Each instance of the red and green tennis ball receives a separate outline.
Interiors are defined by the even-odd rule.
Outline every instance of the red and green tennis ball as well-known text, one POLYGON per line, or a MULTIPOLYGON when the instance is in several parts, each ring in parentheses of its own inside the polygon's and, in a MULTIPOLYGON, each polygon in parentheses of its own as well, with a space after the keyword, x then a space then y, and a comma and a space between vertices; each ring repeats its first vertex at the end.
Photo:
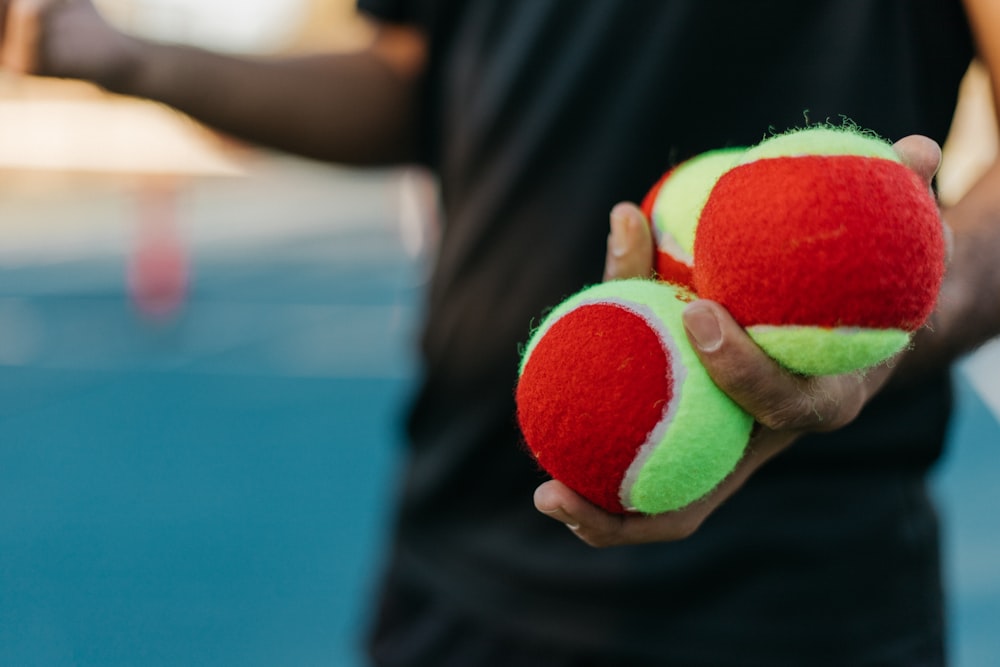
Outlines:
POLYGON ((713 187, 720 176, 735 165, 746 148, 726 148, 706 152, 685 160, 665 173, 647 193, 640 206, 651 226, 655 243, 654 269, 661 280, 689 287, 693 287, 692 272, 694 241, 698 219, 713 187))
POLYGON ((902 162, 889 143, 870 134, 848 128, 815 127, 769 138, 745 153, 736 166, 719 176, 700 214, 694 244, 693 282, 699 297, 721 302, 766 352, 789 369, 806 374, 836 374, 873 366, 902 350, 933 310, 944 272, 945 246, 938 208, 928 185, 902 162))
POLYGON ((675 285, 651 280, 627 280, 604 283, 585 289, 558 305, 533 333, 524 351, 516 393, 517 415, 527 446, 543 469, 581 495, 608 511, 653 514, 681 508, 711 492, 738 464, 749 438, 753 419, 714 385, 683 332, 682 312, 692 295, 675 285))

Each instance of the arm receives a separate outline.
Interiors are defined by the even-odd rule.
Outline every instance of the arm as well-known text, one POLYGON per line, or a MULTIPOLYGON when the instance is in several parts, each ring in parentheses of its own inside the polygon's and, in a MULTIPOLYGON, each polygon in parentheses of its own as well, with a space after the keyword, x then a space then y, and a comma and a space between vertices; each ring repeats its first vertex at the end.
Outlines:
POLYGON ((223 55, 197 48, 141 40, 117 32, 102 19, 89 0, 0 0, 3 40, 0 46, 0 61, 9 69, 26 73, 89 80, 111 91, 160 101, 226 133, 251 142, 313 158, 355 164, 377 164, 413 158, 417 85, 424 64, 425 44, 422 35, 414 29, 397 26, 380 26, 372 43, 363 51, 282 58, 245 58, 223 55))
MULTIPOLYGON (((920 332, 916 340, 915 353, 904 356, 892 383, 905 381, 929 370, 939 369, 1000 333, 1000 310, 996 306, 996 296, 1000 294, 1000 273, 997 269, 997 262, 1000 257, 1000 158, 998 158, 965 195, 954 205, 941 213, 953 232, 952 257, 936 310, 928 326, 920 332)), ((995 100, 1000 98, 1000 4, 992 0, 963 0, 978 47, 978 55, 989 73, 995 100)))

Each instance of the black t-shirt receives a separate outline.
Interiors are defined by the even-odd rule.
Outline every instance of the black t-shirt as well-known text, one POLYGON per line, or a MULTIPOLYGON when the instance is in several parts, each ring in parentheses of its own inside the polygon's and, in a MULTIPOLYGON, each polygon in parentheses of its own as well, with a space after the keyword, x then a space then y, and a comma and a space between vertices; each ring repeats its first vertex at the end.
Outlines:
POLYGON ((385 21, 414 23, 427 32, 432 46, 422 102, 422 159, 439 174, 445 220, 428 299, 422 346, 425 373, 408 422, 411 445, 400 503, 393 568, 400 579, 430 589, 499 627, 593 650, 665 656, 688 664, 828 664, 848 664, 859 656, 901 656, 923 644, 939 642, 942 622, 935 521, 922 476, 939 454, 951 403, 946 374, 878 398, 855 424, 835 434, 803 440, 759 473, 689 541, 594 551, 532 508, 532 490, 545 478, 523 449, 515 420, 513 398, 519 347, 545 311, 582 286, 601 280, 610 208, 620 200, 638 201, 665 168, 705 149, 757 143, 768 131, 848 118, 893 140, 915 132, 943 141, 950 124, 959 82, 972 56, 971 37, 959 2, 947 0, 360 0, 361 8, 385 21))

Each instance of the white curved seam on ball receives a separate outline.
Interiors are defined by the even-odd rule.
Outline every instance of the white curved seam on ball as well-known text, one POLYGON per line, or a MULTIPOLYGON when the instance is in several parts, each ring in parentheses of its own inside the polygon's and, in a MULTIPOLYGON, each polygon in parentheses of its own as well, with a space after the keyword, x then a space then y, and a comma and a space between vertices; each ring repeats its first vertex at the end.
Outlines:
POLYGON ((662 414, 642 445, 638 449, 635 457, 623 476, 619 489, 619 499, 622 506, 630 511, 635 509, 630 492, 637 481, 644 466, 652 456, 657 446, 663 439, 679 407, 682 387, 687 375, 687 369, 682 361, 681 354, 666 324, 656 316, 652 309, 640 304, 607 301, 610 305, 615 305, 629 311, 642 318, 656 333, 663 347, 667 351, 671 373, 669 377, 672 383, 671 399, 665 404, 662 414))
POLYGON ((690 267, 693 266, 694 259, 692 255, 682 247, 673 234, 654 225, 654 237, 658 249, 690 267))

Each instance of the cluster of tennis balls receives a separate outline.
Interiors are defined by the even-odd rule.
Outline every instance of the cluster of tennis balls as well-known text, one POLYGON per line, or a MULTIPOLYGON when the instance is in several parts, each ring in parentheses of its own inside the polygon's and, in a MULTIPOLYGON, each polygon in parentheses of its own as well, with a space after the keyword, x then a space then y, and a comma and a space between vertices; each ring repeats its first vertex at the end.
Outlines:
POLYGON ((810 375, 847 373, 879 364, 902 350, 933 310, 944 271, 945 247, 937 205, 928 185, 902 163, 889 143, 858 128, 822 126, 769 137, 753 148, 716 150, 691 158, 667 172, 642 201, 656 240, 655 278, 615 281, 588 287, 555 307, 532 334, 524 350, 516 394, 518 418, 526 444, 543 469, 591 501, 612 512, 653 514, 679 509, 707 495, 736 467, 749 440, 753 419, 714 385, 687 339, 681 317, 686 304, 698 297, 722 303, 763 350, 792 372, 810 375))

